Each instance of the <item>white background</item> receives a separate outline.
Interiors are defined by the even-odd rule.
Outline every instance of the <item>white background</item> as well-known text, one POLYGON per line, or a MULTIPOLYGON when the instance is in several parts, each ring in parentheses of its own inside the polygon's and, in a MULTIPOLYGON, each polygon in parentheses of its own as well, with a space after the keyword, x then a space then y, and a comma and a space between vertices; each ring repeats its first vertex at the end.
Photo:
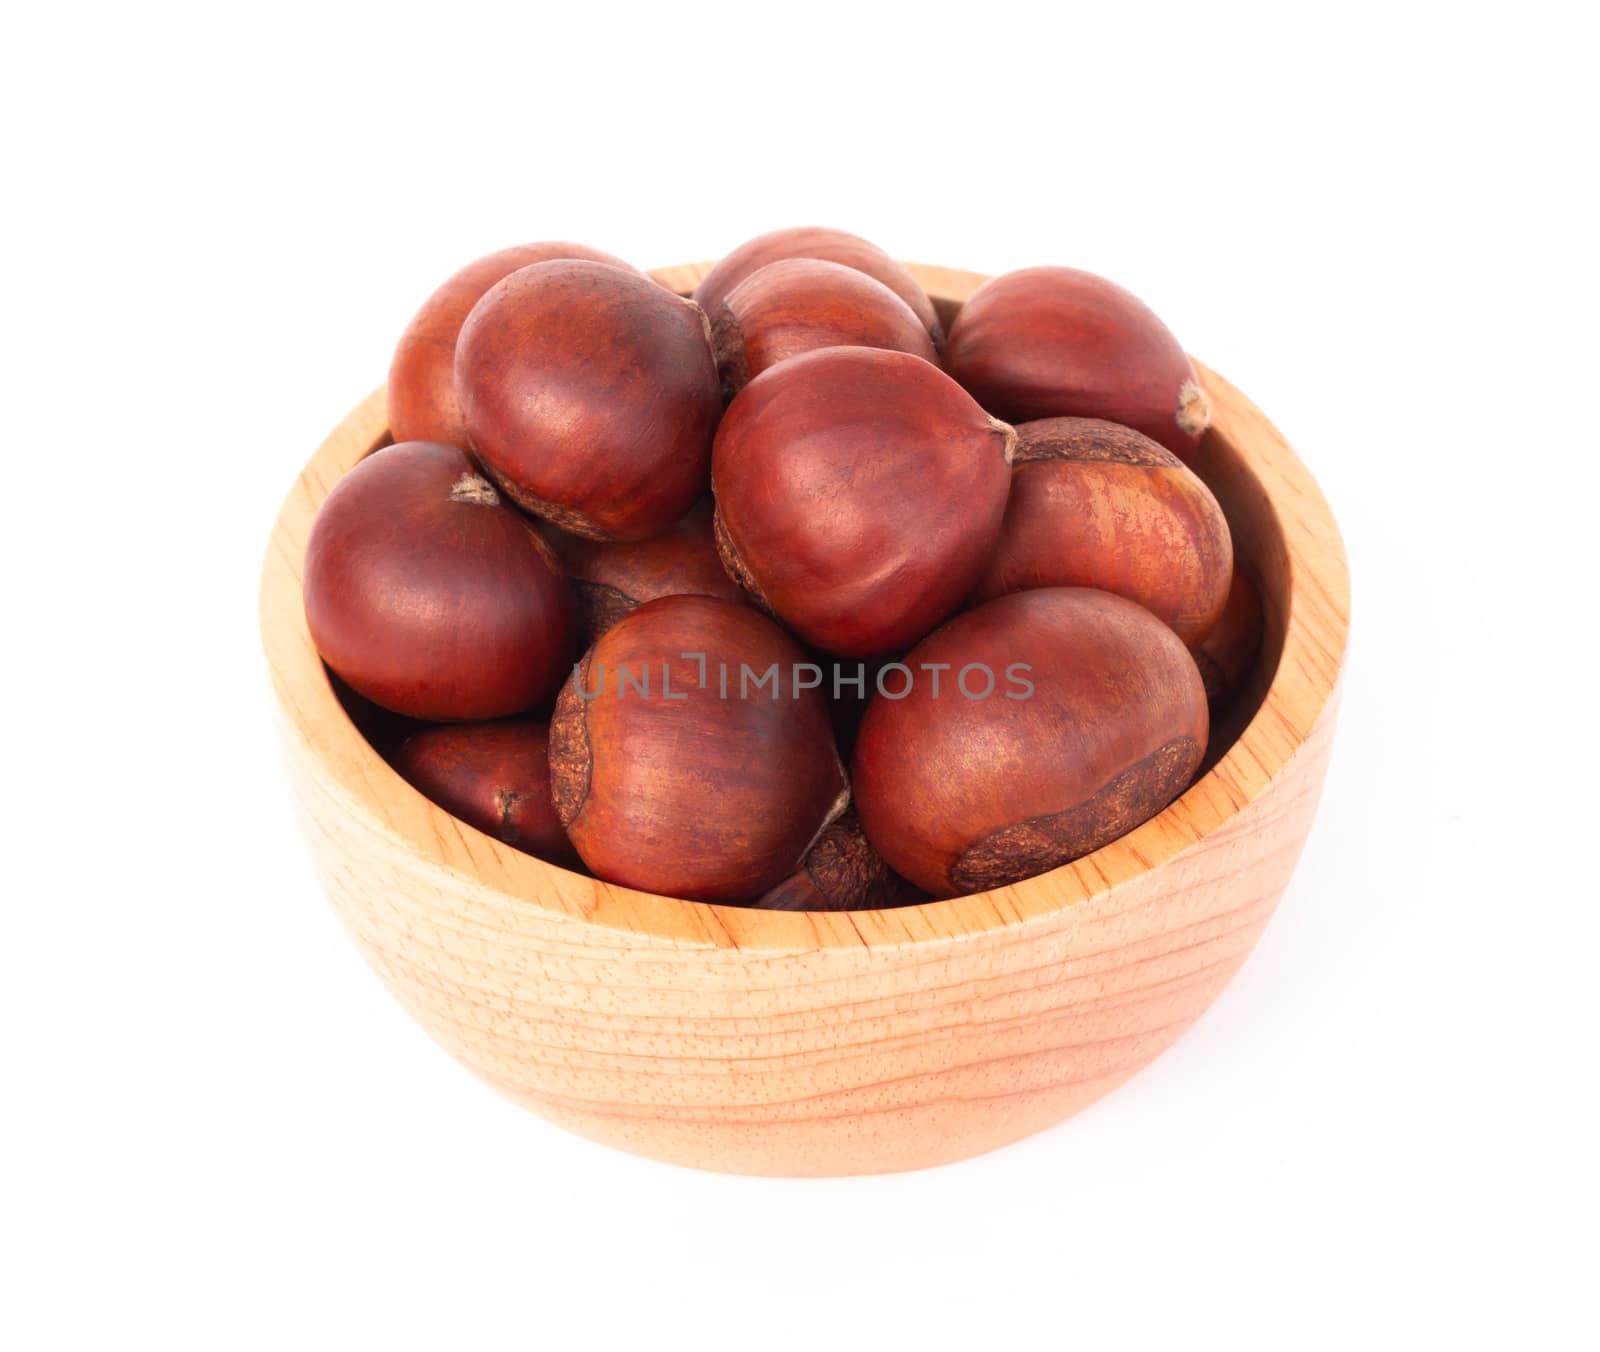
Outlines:
POLYGON ((1594 46, 1575 5, 1007 6, 564 7, 38 6, 8 19, 3 55, 5 733, 0 1148, 0 1346, 39 1347, 997 1348, 1503 1344, 1592 1347, 1595 1336, 1596 706, 1597 246, 1594 46), (619 1155, 563 1134, 493 1096, 432 1045, 380 988, 336 927, 293 830, 255 630, 255 576, 278 502, 322 435, 383 376, 396 334, 435 282, 482 251, 533 238, 581 239, 647 266, 714 256, 759 230, 814 221, 862 232, 900 256, 993 271, 1044 261, 1089 267, 1127 284, 1275 419, 1319 478, 1343 523, 1356 604, 1342 725, 1320 819, 1276 921, 1232 988, 1179 1046, 1126 1088, 1062 1127, 987 1158, 929 1173, 857 1181, 763 1181, 695 1174, 619 1155))

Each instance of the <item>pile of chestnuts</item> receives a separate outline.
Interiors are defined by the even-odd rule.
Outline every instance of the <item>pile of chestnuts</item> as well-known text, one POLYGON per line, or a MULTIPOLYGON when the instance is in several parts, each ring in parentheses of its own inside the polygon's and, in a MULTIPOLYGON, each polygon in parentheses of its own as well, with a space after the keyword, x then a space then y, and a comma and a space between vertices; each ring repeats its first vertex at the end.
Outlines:
POLYGON ((1184 791, 1202 764, 1214 715, 1240 689, 1261 645, 1261 600, 1241 568, 1218 500, 1187 464, 1208 424, 1208 400, 1182 347, 1150 309, 1111 282, 1071 268, 1029 268, 986 282, 956 314, 948 331, 911 272, 865 240, 831 229, 765 234, 728 254, 686 298, 611 255, 565 242, 508 248, 463 268, 429 297, 399 340, 387 389, 392 443, 362 460, 326 497, 308 542, 303 587, 309 631, 353 715, 402 777, 468 824, 551 862, 663 896, 800 911, 899 906, 1006 885, 1084 855, 1147 820, 1184 791))

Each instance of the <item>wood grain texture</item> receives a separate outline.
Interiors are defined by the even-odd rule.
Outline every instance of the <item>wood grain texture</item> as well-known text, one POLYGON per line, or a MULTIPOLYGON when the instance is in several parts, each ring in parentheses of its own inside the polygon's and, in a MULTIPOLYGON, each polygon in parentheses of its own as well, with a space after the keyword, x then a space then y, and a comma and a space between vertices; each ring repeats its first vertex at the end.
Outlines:
MULTIPOLYGON (((1043 876, 973 896, 895 910, 824 914, 746 910, 655 897, 576 875, 510 849, 440 811, 401 780, 356 731, 336 698, 307 633, 299 590, 305 539, 315 510, 339 476, 386 438, 383 390, 362 402, 311 459, 287 499, 271 539, 260 590, 263 639, 306 833, 338 915, 380 977, 431 1036, 484 1080, 553 1121, 622 1149, 691 1166, 756 1174, 829 1175, 912 1169, 962 1159, 1039 1131, 1105 1094, 1161 1053, 1207 1008, 1245 958, 1270 917, 1309 832, 1331 747, 1348 620, 1348 574, 1337 527, 1315 483, 1262 413, 1225 380, 1199 367, 1215 419, 1193 462, 1230 517, 1239 554, 1262 582, 1267 646, 1244 698, 1256 711, 1221 760, 1168 810, 1094 854, 1043 876)), ((912 267, 946 319, 983 278, 946 268, 912 267)), ((708 268, 697 264, 655 274, 675 291, 689 292, 708 268)))

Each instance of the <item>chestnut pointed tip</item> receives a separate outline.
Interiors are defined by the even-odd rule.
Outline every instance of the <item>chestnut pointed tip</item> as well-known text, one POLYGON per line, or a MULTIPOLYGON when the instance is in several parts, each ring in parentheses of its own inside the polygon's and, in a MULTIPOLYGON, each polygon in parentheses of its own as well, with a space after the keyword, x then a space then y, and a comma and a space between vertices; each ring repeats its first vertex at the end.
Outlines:
POLYGON ((1191 379, 1184 382, 1180 388, 1176 402, 1175 419, 1178 426, 1185 435, 1197 438, 1207 430, 1211 422, 1212 412, 1209 398, 1197 381, 1191 379))
POLYGON ((1003 438, 1003 458, 1007 466, 1012 466, 1016 452, 1019 435, 1016 428, 1010 424, 999 419, 990 417, 989 421, 992 429, 1003 438))
POLYGON ((694 297, 682 297, 683 303, 696 313, 699 319, 705 339, 714 356, 716 352, 712 321, 705 308, 694 297))
POLYGON ((498 506, 500 502, 499 494, 491 483, 481 475, 471 471, 466 471, 452 484, 449 494, 451 501, 483 506, 498 506))

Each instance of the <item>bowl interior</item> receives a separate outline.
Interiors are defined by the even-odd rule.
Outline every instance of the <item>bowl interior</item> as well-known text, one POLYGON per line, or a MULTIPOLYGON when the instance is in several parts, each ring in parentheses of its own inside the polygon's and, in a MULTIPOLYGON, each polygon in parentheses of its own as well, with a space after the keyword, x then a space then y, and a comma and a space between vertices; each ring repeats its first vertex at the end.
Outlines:
MULTIPOLYGON (((828 914, 769 912, 658 897, 603 883, 515 851, 444 814, 391 771, 377 748, 393 745, 412 724, 361 699, 330 675, 310 644, 300 599, 300 571, 309 521, 333 482, 363 457, 389 444, 380 389, 347 419, 314 458, 283 509, 263 576, 262 628, 280 701, 300 749, 337 782, 347 801, 444 867, 486 875, 511 899, 658 938, 739 949, 896 945, 982 932, 1079 903, 1167 859, 1221 826, 1271 782, 1304 740, 1332 694, 1342 656, 1348 583, 1336 527, 1314 483, 1266 419, 1228 383, 1196 362, 1216 413, 1192 466, 1217 496, 1233 532, 1236 561, 1258 583, 1264 615, 1263 646, 1251 675, 1216 722, 1203 775, 1163 813, 1097 852, 1045 874, 990 892, 892 910, 828 914)), ((982 276, 913 264, 947 327, 982 276)), ((654 274, 675 291, 690 292, 709 265, 687 265, 654 274)))

